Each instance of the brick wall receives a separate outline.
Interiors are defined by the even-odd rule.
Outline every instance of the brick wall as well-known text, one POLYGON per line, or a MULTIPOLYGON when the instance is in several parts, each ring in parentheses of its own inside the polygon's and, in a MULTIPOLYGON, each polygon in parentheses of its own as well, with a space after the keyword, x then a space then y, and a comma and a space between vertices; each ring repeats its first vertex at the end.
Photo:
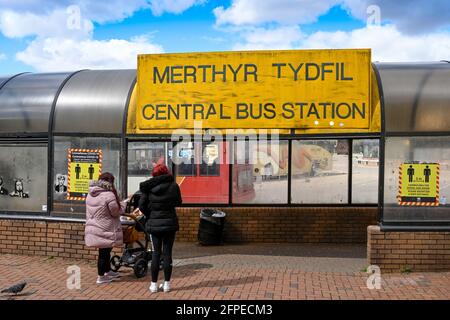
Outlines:
MULTIPOLYGON (((376 223, 377 208, 270 208, 264 207, 236 208, 220 208, 227 213, 224 242, 257 242, 330 243, 364 243, 367 238, 366 230, 368 225, 376 223)), ((97 255, 96 250, 88 248, 84 245, 84 223, 70 222, 19 220, 0 219, 0 253, 24 254, 87 259, 95 259, 97 255)), ((196 242, 197 238, 200 208, 179 208, 178 213, 180 224, 180 231, 177 235, 177 241, 196 242)))
MULTIPOLYGON (((224 235, 224 241, 229 242, 267 242, 271 243, 278 242, 307 243, 365 243, 367 238, 366 230, 367 226, 376 223, 377 213, 377 208, 343 207, 314 207, 309 208, 303 207, 234 207, 232 208, 217 208, 227 213, 224 235)), ((186 208, 177 209, 180 223, 180 231, 176 239, 189 242, 197 241, 197 237, 199 218, 201 208, 186 208)))
POLYGON ((423 271, 446 271, 450 270, 450 232, 381 232, 379 226, 368 226, 367 256, 369 264, 377 265, 381 268, 382 272, 423 271))
POLYGON ((96 258, 97 254, 96 250, 88 248, 84 244, 84 223, 78 223, 55 222, 39 221, 16 220, 0 220, 0 253, 4 253, 31 255, 39 255, 91 260, 96 258))

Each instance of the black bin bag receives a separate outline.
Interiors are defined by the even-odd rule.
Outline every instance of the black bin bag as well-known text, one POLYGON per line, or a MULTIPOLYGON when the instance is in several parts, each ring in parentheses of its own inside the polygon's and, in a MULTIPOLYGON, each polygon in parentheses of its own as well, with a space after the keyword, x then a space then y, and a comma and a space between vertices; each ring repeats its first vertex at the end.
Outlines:
POLYGON ((222 211, 214 209, 202 209, 200 215, 200 219, 198 231, 198 240, 200 244, 205 245, 220 245, 223 241, 223 233, 225 221, 226 214, 222 211))

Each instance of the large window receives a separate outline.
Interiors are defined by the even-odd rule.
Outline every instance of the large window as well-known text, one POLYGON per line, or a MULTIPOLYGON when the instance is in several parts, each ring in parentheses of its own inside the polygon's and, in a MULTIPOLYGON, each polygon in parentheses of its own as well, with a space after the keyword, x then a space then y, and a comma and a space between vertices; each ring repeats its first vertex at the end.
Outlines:
POLYGON ((182 141, 177 143, 167 142, 128 142, 128 193, 132 194, 139 189, 139 183, 151 177, 151 171, 155 163, 165 163, 171 169, 181 190, 184 204, 289 204, 297 205, 320 204, 378 204, 379 139, 323 139, 311 140, 307 139, 271 141, 252 139, 238 139, 233 142, 182 141), (288 190, 291 183, 291 194, 288 200, 288 190), (353 152, 349 159, 351 148, 353 152), (348 198, 351 190, 351 199, 348 198))
POLYGON ((67 200, 67 189, 63 187, 57 188, 58 184, 61 183, 61 177, 64 177, 64 182, 67 187, 68 169, 68 150, 72 148, 93 150, 100 149, 102 152, 102 172, 111 172, 115 177, 115 186, 119 193, 121 192, 121 184, 119 172, 120 164, 120 150, 121 140, 118 138, 101 138, 97 137, 93 138, 67 137, 58 137, 54 138, 54 157, 53 182, 55 186, 53 196, 53 211, 59 213, 78 213, 85 214, 85 201, 81 200, 67 200))
POLYGON ((275 142, 259 140, 251 140, 249 141, 235 141, 234 146, 233 183, 233 203, 265 203, 269 204, 276 203, 287 203, 288 173, 288 141, 275 142))
POLYGON ((171 169, 172 165, 171 159, 172 155, 172 143, 166 142, 128 142, 128 177, 127 181, 128 185, 128 193, 133 194, 139 190, 139 184, 151 177, 151 173, 155 164, 164 163, 171 169))
POLYGON ((348 182, 349 162, 348 158, 349 148, 348 140, 294 140, 292 143, 292 174, 291 199, 292 203, 307 204, 325 203, 334 204, 344 204, 348 203, 348 182))
POLYGON ((450 193, 450 137, 440 137, 433 136, 429 137, 386 137, 385 156, 384 187, 384 207, 383 220, 387 222, 390 221, 432 221, 445 220, 450 221, 450 207, 447 203, 450 193), (398 197, 401 179, 399 170, 402 164, 430 164, 428 163, 439 164, 439 177, 436 183, 432 188, 437 188, 439 197, 439 206, 434 206, 422 205, 418 199, 414 199, 415 205, 408 205, 408 202, 401 204, 398 197))
POLYGON ((352 203, 378 203, 378 188, 379 166, 379 140, 375 139, 355 139, 353 142, 352 171, 352 203))
POLYGON ((0 144, 0 211, 47 212, 47 162, 47 144, 0 144))

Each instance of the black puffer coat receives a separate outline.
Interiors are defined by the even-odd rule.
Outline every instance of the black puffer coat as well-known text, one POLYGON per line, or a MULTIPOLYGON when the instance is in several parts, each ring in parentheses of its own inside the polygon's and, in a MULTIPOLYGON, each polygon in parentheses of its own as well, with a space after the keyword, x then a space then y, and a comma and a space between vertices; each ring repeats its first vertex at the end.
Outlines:
POLYGON ((140 183, 140 190, 142 195, 139 201, 139 208, 144 215, 148 218, 145 226, 147 232, 152 233, 178 231, 179 229, 178 219, 176 213, 175 207, 181 205, 182 201, 180 189, 178 185, 175 181, 172 175, 164 174, 150 179, 140 183))

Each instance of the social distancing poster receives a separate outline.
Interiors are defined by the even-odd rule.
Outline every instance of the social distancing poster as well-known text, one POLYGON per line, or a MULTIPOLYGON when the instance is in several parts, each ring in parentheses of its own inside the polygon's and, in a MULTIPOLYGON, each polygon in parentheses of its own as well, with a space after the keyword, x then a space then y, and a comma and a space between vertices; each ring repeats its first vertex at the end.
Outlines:
POLYGON ((402 163, 399 169, 399 187, 398 204, 404 206, 435 206, 439 205, 439 164, 435 163, 402 163))
POLYGON ((102 167, 102 151, 99 149, 68 149, 68 189, 67 200, 84 200, 89 192, 89 183, 93 180, 98 180, 98 178, 101 173, 102 167))

